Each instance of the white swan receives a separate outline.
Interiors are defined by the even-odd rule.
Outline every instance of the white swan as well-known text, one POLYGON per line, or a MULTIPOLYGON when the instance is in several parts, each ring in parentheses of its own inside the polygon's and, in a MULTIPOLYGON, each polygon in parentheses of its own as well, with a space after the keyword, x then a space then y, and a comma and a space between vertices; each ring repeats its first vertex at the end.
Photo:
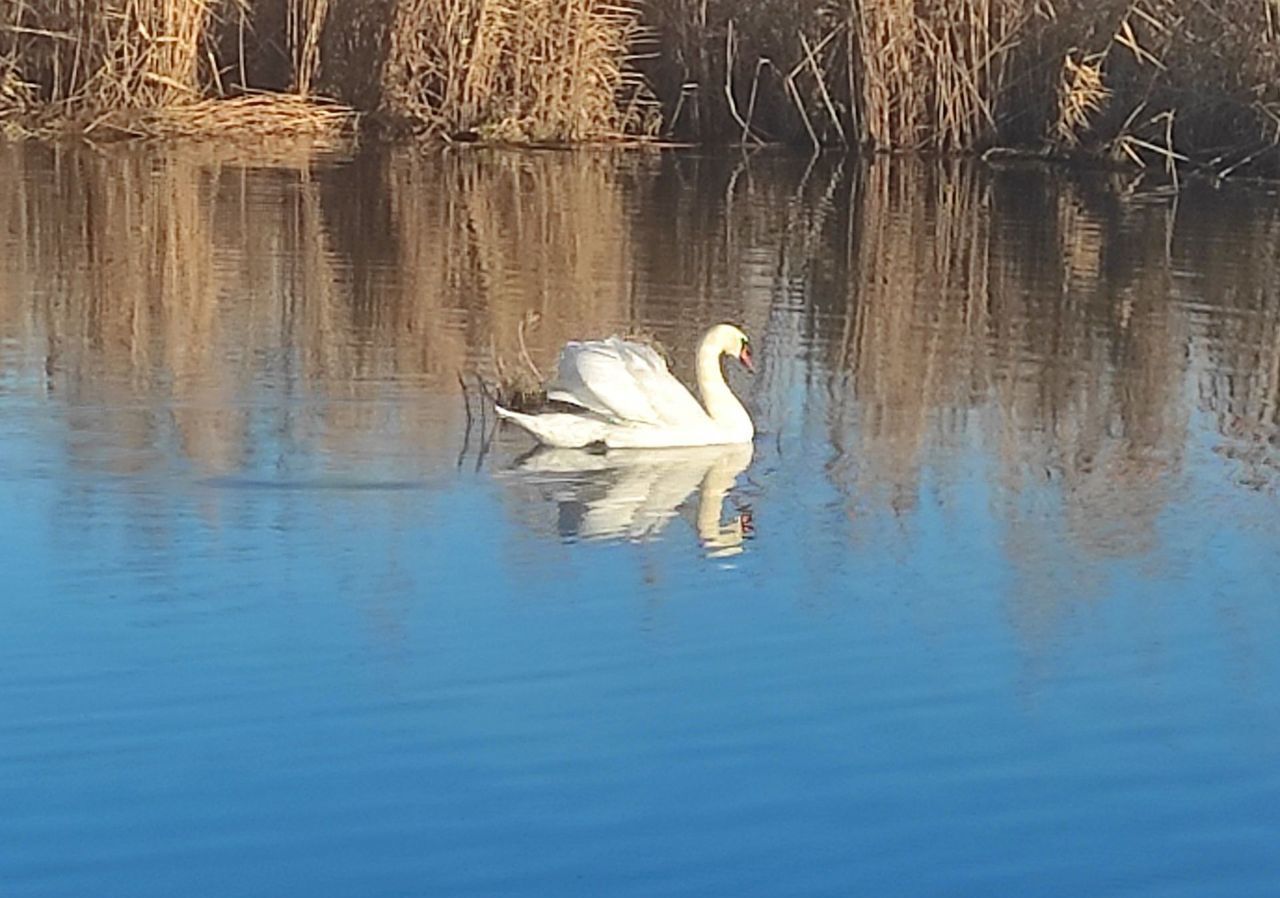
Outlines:
POLYGON ((570 342, 561 350, 556 374, 546 390, 549 399, 577 406, 581 411, 525 414, 497 406, 497 414, 518 424, 546 445, 572 449, 600 443, 611 448, 659 448, 750 443, 755 432, 749 414, 725 382, 720 363, 721 355, 735 356, 748 370, 754 371, 749 339, 739 328, 723 323, 707 330, 697 351, 697 379, 702 405, 668 370, 664 359, 651 347, 614 337, 598 341, 570 342))

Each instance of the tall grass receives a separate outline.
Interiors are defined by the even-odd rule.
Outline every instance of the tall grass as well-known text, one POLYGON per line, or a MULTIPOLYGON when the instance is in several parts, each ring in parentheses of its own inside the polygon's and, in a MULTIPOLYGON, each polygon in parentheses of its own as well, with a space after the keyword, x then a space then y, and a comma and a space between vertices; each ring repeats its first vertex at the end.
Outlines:
MULTIPOLYGON (((122 130, 191 131, 190 120, 167 129, 164 124, 192 105, 219 98, 223 109, 246 113, 243 131, 261 127, 265 106, 229 103, 241 94, 267 89, 305 100, 326 94, 352 98, 364 111, 407 124, 413 130, 527 140, 583 140, 623 133, 635 116, 618 101, 637 11, 627 0, 407 0, 373 4, 333 4, 326 0, 67 0, 5 0, 0 6, 0 118, 88 131, 108 123, 122 130)), ((307 127, 306 105, 293 102, 282 118, 297 117, 301 129, 307 127)), ((234 118, 225 114, 211 130, 222 130, 234 118)), ((196 120, 211 125, 208 107, 196 120)), ((319 124, 330 125, 332 116, 320 115, 319 124)))
MULTIPOLYGON (((301 75, 295 93, 273 98, 230 90, 227 68, 219 59, 220 36, 229 29, 249 27, 250 0, 6 0, 0 7, 0 121, 34 132, 76 132, 100 137, 238 133, 329 132, 342 127, 348 115, 331 104, 305 103, 319 39, 313 26, 294 33, 301 75)), ((323 0, 290 0, 305 17, 322 13, 323 0)))
POLYGON ((653 0, 651 16, 658 31, 657 59, 645 65, 668 107, 669 118, 682 134, 703 138, 735 134, 819 144, 831 143, 892 148, 969 149, 996 130, 996 109, 1027 4, 1022 0, 962 0, 952 3, 911 0, 758 0, 747 5, 726 0, 653 0))
POLYGON ((971 151, 1011 142, 1048 150, 1085 150, 1148 165, 1195 161, 1220 174, 1251 163, 1276 160, 1280 129, 1280 14, 1273 3, 1242 0, 1192 4, 1163 0, 761 0, 745 4, 722 0, 652 0, 647 19, 657 30, 655 57, 641 63, 664 104, 667 126, 678 136, 704 140, 783 140, 804 144, 858 146, 887 150, 971 151))
POLYGON ((393 130, 467 139, 576 142, 638 133, 696 140, 952 152, 1015 144, 1051 151, 1089 152, 1168 169, 1194 162, 1221 177, 1261 163, 1280 169, 1280 12, 1271 0, 1229 0, 1190 4, 1164 0, 506 0, 0 0, 0 120, 37 130, 137 133, 241 132, 331 129, 342 121, 328 97, 393 130), (271 119, 261 93, 291 98, 271 119))
POLYGON ((11 81, 19 80, 36 98, 52 107, 82 107, 101 109, 162 106, 200 94, 200 67, 202 44, 213 10, 205 0, 9 0, 0 7, 0 57, 11 81))
POLYGON ((475 131, 494 138, 580 140, 621 131, 624 127, 616 97, 636 12, 626 5, 588 0, 403 0, 395 5, 383 78, 383 102, 385 111, 453 133, 475 131))

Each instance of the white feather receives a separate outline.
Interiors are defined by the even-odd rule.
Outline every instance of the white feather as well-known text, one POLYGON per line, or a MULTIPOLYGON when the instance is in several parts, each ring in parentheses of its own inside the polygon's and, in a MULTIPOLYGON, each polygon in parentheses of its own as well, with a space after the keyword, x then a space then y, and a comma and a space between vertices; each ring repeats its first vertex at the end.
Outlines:
POLYGON ((547 445, 565 448, 580 448, 605 441, 607 423, 600 420, 578 415, 563 413, 549 413, 534 415, 521 413, 494 405, 499 416, 513 421, 531 433, 541 442, 547 445))

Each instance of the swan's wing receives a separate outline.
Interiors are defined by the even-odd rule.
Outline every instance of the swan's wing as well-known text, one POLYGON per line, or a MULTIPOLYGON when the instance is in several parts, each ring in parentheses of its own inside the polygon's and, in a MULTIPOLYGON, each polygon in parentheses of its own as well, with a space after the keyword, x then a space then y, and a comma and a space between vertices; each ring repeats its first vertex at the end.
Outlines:
POLYGON ((632 350, 632 345, 616 338, 604 340, 568 343, 562 350, 558 359, 556 376, 548 386, 548 398, 578 405, 621 422, 659 425, 661 420, 640 384, 636 374, 652 370, 650 361, 632 350))
POLYGON ((614 414, 586 383, 580 365, 586 355, 594 351, 592 347, 599 344, 583 342, 569 342, 562 349, 557 360, 556 375, 547 383, 547 398, 579 406, 606 417, 613 418, 614 414))
POLYGON ((571 342, 564 347, 558 360, 556 376, 548 386, 548 398, 575 404, 622 422, 656 425, 701 422, 707 418, 701 406, 681 383, 669 373, 665 361, 652 347, 612 337, 601 341, 571 342))
POLYGON ((707 416, 704 409, 688 388, 669 372, 665 359, 652 347, 644 344, 615 339, 620 353, 627 361, 628 367, 658 414, 668 423, 679 424, 705 423, 707 416))
POLYGON ((494 408, 499 417, 511 420, 529 432, 545 445, 564 448, 580 448, 603 440, 607 434, 609 425, 597 417, 579 414, 557 413, 527 414, 513 411, 495 404, 494 408))

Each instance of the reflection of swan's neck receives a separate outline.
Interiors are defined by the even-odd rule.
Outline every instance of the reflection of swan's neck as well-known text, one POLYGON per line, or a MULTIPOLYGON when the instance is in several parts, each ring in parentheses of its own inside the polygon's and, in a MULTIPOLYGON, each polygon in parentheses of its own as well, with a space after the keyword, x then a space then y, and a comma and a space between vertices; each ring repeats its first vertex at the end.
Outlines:
POLYGON ((700 487, 696 525, 700 540, 705 548, 714 556, 737 554, 741 549, 745 534, 741 517, 735 517, 727 524, 722 523, 723 506, 728 493, 736 481, 737 476, 749 465, 752 455, 750 443, 733 449, 719 456, 707 471, 700 487))
POLYGON ((720 360, 724 348, 710 333, 697 352, 697 381, 703 404, 709 417, 719 425, 736 431, 740 429, 751 435, 752 427, 750 417, 745 408, 726 383, 720 360))

